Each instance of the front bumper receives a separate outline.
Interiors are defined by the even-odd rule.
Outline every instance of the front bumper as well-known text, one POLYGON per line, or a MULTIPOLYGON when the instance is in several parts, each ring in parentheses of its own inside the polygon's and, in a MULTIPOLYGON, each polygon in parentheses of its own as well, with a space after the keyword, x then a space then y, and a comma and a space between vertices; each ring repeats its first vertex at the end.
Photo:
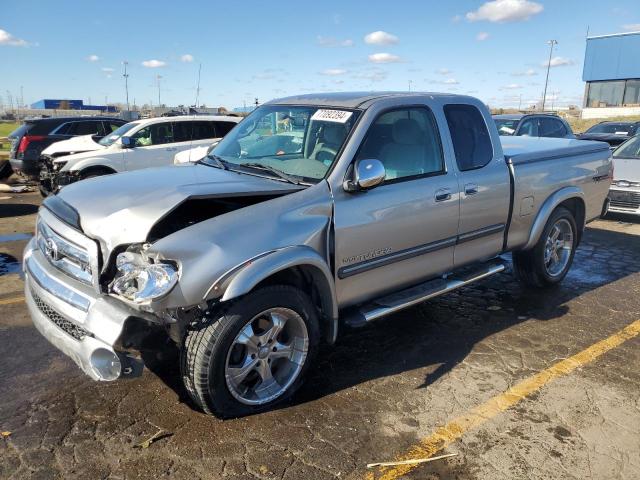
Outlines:
POLYGON ((25 250, 23 267, 25 275, 25 296, 28 309, 33 322, 38 331, 51 343, 68 356, 88 375, 95 380, 114 380, 122 376, 136 376, 142 371, 142 362, 127 353, 116 349, 127 320, 136 317, 137 312, 111 297, 97 294, 93 288, 69 278, 52 266, 36 246, 35 241, 31 240, 25 250))
POLYGON ((623 188, 615 186, 611 186, 608 196, 610 202, 609 205, 609 211, 612 212, 630 214, 640 214, 640 189, 631 187, 632 188, 623 188))

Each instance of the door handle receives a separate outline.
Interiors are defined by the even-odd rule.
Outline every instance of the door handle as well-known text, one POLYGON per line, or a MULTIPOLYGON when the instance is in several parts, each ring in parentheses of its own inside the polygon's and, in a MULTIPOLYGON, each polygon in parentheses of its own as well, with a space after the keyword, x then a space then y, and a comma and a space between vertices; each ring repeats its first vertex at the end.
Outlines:
POLYGON ((466 195, 474 195, 478 193, 479 189, 478 185, 473 183, 469 183, 464 185, 464 191, 466 195))
POLYGON ((435 200, 436 202, 440 202, 445 201, 451 199, 451 189, 447 188, 442 188, 435 191, 435 200))

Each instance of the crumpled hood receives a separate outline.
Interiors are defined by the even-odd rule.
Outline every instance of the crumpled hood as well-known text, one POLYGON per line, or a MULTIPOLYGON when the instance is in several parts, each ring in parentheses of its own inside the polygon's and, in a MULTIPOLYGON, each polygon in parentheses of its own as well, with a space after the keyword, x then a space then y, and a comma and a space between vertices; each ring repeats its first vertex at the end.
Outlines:
POLYGON ((94 141, 92 135, 84 135, 82 136, 74 137, 70 139, 57 142, 52 144, 43 150, 42 154, 49 155, 69 154, 75 152, 81 152, 92 151, 107 148, 94 141))
POLYGON ((614 181, 622 180, 630 182, 640 182, 640 159, 628 159, 616 157, 613 157, 614 167, 614 181))
POLYGON ((104 249, 109 252, 117 245, 143 242, 154 224, 177 206, 190 197, 213 197, 236 196, 240 194, 264 194, 300 190, 299 186, 252 175, 239 173, 203 165, 180 166, 146 169, 94 178, 71 184, 60 191, 59 197, 78 212, 82 229, 87 235, 100 241, 104 249))

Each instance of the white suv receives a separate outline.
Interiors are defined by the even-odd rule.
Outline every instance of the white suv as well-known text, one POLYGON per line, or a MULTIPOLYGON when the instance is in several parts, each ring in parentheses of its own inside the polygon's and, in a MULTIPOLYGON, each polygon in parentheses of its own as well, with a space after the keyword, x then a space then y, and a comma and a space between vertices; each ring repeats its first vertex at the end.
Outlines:
MULTIPOLYGON (((227 134, 242 118, 232 116, 185 116, 181 117, 163 117, 134 121, 126 124, 106 136, 87 151, 80 153, 58 156, 43 155, 40 181, 43 194, 55 193, 62 187, 70 183, 87 178, 126 171, 169 165, 173 164, 174 156, 179 152, 200 146, 208 147, 211 143, 227 134)), ((58 149, 64 149, 64 142, 59 142, 58 149)))

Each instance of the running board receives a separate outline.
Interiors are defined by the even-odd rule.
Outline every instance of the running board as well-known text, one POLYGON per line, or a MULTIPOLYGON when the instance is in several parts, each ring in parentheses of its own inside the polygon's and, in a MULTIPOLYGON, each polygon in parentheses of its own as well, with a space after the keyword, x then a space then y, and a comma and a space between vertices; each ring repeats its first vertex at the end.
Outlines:
POLYGON ((465 268, 453 273, 448 278, 438 278, 380 298, 352 310, 345 316, 345 323, 352 327, 362 326, 372 321, 457 289, 506 270, 506 262, 499 258, 483 264, 465 268))

